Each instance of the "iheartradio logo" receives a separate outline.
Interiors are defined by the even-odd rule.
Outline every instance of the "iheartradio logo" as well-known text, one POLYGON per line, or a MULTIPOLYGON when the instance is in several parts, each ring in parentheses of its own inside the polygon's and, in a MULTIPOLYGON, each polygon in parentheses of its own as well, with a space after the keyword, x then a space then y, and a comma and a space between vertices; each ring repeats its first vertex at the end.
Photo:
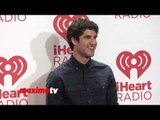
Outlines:
POLYGON ((6 58, 0 57, 0 84, 4 86, 4 79, 5 75, 9 74, 10 75, 12 76, 12 86, 16 83, 19 78, 26 72, 27 67, 27 63, 25 59, 23 57, 19 56, 14 56, 8 60, 4 59, 6 58))
POLYGON ((151 63, 151 57, 149 53, 143 50, 136 52, 134 55, 128 51, 121 52, 117 57, 116 62, 117 66, 121 71, 122 72, 130 79, 130 72, 132 68, 138 69, 137 70, 137 78, 139 78, 146 70, 150 65, 151 63))
POLYGON ((85 15, 73 15, 72 17, 68 15, 59 15, 57 16, 56 16, 53 22, 53 26, 55 30, 63 39, 67 41, 66 33, 67 29, 71 23, 72 22, 77 19, 80 18, 90 19, 85 15))

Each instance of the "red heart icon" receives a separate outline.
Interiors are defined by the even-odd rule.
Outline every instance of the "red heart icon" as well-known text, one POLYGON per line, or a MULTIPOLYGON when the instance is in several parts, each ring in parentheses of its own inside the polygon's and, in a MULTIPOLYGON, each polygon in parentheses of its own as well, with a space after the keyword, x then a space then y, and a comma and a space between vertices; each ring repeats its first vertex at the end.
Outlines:
POLYGON ((88 19, 89 18, 85 15, 73 15, 72 17, 68 15, 59 15, 57 16, 56 16, 53 22, 53 26, 55 30, 63 39, 67 41, 66 33, 68 26, 69 28, 70 23, 79 18, 84 18, 88 19))
POLYGON ((25 59, 23 57, 19 56, 15 56, 11 58, 7 61, 5 58, 1 57, 0 58, 0 85, 1 83, 4 87, 4 79, 5 75, 10 74, 12 77, 12 85, 14 85, 19 78, 26 72, 27 67, 27 63, 25 59))
POLYGON ((133 55, 133 54, 127 51, 121 52, 117 57, 116 63, 119 69, 130 79, 130 72, 132 68, 136 68, 137 70, 137 78, 139 78, 145 71, 150 65, 151 63, 151 57, 149 53, 143 50, 139 51, 133 55))

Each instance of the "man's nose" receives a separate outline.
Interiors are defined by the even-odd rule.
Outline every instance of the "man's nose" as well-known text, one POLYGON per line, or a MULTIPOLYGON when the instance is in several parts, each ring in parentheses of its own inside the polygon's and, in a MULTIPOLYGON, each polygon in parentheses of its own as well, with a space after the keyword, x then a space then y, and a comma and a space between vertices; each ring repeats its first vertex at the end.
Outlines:
POLYGON ((95 38, 92 38, 91 40, 91 44, 96 44, 97 42, 95 38))

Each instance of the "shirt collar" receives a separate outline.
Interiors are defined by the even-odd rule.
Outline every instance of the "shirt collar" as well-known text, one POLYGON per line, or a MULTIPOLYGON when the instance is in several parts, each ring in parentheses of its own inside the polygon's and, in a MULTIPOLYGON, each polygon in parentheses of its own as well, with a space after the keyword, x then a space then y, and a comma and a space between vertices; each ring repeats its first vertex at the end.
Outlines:
POLYGON ((73 55, 71 55, 70 60, 72 64, 77 68, 75 69, 82 68, 86 67, 90 69, 91 67, 91 59, 89 59, 89 61, 85 64, 80 63, 73 55))

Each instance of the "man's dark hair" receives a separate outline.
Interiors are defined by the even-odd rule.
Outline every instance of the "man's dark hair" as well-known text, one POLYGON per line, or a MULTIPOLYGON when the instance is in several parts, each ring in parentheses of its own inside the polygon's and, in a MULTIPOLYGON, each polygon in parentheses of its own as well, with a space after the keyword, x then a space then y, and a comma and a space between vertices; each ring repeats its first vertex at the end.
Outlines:
POLYGON ((70 26, 68 27, 67 31, 67 35, 68 43, 71 49, 72 50, 73 50, 73 46, 74 47, 72 42, 71 39, 72 37, 78 41, 79 43, 79 38, 83 33, 86 29, 93 30, 97 33, 96 34, 99 32, 99 28, 97 24, 92 21, 88 20, 90 19, 84 19, 80 18, 72 22, 70 26))

